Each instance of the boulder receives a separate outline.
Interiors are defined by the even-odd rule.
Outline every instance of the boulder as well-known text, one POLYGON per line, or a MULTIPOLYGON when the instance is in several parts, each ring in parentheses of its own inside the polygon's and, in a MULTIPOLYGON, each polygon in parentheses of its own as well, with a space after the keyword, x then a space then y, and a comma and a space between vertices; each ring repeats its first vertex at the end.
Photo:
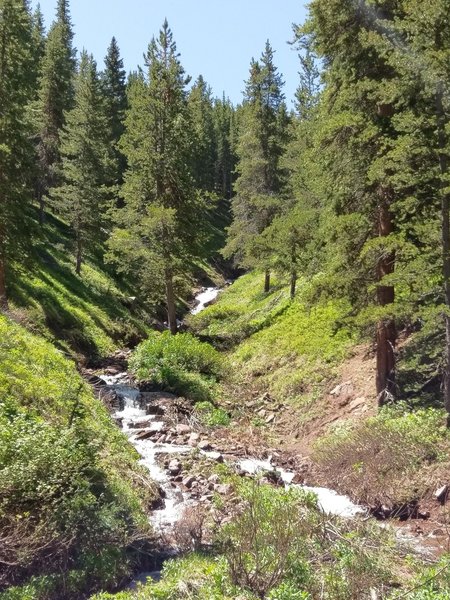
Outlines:
POLYGON ((445 504, 448 498, 450 489, 448 485, 444 485, 437 490, 436 491, 434 495, 438 502, 442 503, 440 504, 445 504))
POLYGON ((186 476, 182 481, 183 486, 184 486, 189 489, 191 488, 196 481, 196 478, 193 476, 186 476))
POLYGON ((169 472, 173 475, 177 475, 181 470, 182 466, 179 460, 175 459, 174 459, 169 462, 168 468, 169 472))

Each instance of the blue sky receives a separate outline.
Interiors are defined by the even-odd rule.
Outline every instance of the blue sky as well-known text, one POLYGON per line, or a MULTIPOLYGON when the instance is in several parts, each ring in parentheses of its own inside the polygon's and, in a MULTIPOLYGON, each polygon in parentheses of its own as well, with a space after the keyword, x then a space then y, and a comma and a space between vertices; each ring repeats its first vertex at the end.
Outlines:
MULTIPOLYGON (((84 47, 96 57, 100 67, 112 36, 117 37, 127 71, 132 70, 142 63, 142 56, 152 36, 156 34, 166 16, 173 31, 183 66, 194 78, 201 73, 219 97, 224 90, 234 103, 239 103, 252 56, 259 57, 268 38, 276 52, 275 61, 286 82, 285 93, 290 107, 298 81, 298 60, 295 52, 286 42, 291 39, 292 23, 302 23, 306 15, 305 0, 159 0, 71 0, 71 11, 75 32, 75 44, 79 50, 84 47)), ((48 27, 52 21, 55 10, 56 0, 39 0, 48 27)))

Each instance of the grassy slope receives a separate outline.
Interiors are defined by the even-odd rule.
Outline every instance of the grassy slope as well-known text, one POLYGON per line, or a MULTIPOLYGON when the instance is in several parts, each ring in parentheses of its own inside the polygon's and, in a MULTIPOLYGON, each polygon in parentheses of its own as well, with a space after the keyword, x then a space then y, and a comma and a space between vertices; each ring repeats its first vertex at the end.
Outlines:
MULTIPOLYGON (((445 418, 442 410, 431 408, 429 397, 416 396, 410 404, 402 403, 393 410, 376 416, 374 361, 366 356, 370 341, 359 338, 354 329, 348 327, 349 306, 346 302, 311 300, 309 283, 301 281, 296 300, 290 303, 286 282, 276 280, 269 295, 262 292, 263 274, 251 273, 239 279, 220 296, 218 302, 190 320, 191 327, 198 333, 227 350, 232 365, 233 381, 228 394, 239 407, 262 392, 269 391, 277 417, 271 432, 272 442, 277 440, 294 453, 313 452, 313 457, 320 467, 323 482, 366 503, 394 505, 431 496, 439 486, 445 484, 450 450, 450 437, 444 426, 445 418), (331 396, 329 392, 335 384, 349 380, 354 388, 348 398, 331 396), (361 403, 353 408, 352 400, 361 403)), ((399 365, 403 374, 411 361, 411 348, 415 349, 415 360, 422 356, 420 343, 424 333, 420 332, 409 339, 399 365)), ((252 424, 268 429, 263 420, 253 414, 252 424)))
POLYGON ((113 586, 125 575, 129 567, 124 550, 132 540, 149 534, 145 509, 156 493, 150 482, 144 488, 145 474, 138 465, 138 457, 125 438, 112 422, 102 402, 96 399, 78 374, 74 365, 49 343, 0 316, 0 548, 0 562, 6 559, 10 566, 3 564, 0 573, 0 586, 16 584, 0 595, 5 600, 32 598, 79 597, 84 589, 113 586))
POLYGON ((103 262, 101 249, 95 254, 90 254, 82 268, 81 278, 74 272, 73 242, 69 228, 60 220, 49 215, 44 230, 44 238, 34 250, 35 258, 24 266, 15 265, 9 292, 13 316, 19 319, 31 330, 42 335, 59 347, 73 355, 104 356, 133 340, 145 336, 146 328, 144 321, 146 314, 142 307, 136 305, 131 312, 129 297, 136 295, 133 289, 113 276, 103 262))

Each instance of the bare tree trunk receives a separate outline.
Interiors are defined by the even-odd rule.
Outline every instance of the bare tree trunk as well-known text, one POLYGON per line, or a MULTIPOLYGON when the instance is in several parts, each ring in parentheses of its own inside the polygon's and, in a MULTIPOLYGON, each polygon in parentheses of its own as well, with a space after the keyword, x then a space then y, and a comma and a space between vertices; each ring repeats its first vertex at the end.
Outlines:
POLYGON ((268 268, 265 272, 264 291, 266 293, 268 293, 270 290, 270 282, 271 274, 269 269, 268 268))
POLYGON ((442 245, 443 267, 444 290, 446 309, 444 316, 446 337, 445 346, 444 400, 444 405, 448 414, 447 425, 450 426, 450 197, 448 191, 448 184, 446 180, 449 169, 449 161, 446 151, 447 144, 446 127, 447 121, 443 103, 444 89, 444 85, 441 81, 437 86, 436 99, 436 107, 439 153, 439 161, 441 176, 441 207, 442 229, 442 245))
POLYGON ((291 300, 294 300, 296 292, 297 275, 297 271, 292 269, 291 273, 290 286, 290 296, 291 300))
POLYGON ((80 275, 81 273, 82 259, 82 242, 81 237, 79 233, 77 233, 77 243, 76 264, 76 274, 80 275))
POLYGON ((5 310, 8 308, 8 304, 6 288, 6 262, 4 258, 0 252, 0 310, 5 310))
POLYGON ((176 314, 175 297, 173 286, 173 277, 172 273, 170 269, 166 269, 165 274, 166 300, 167 305, 168 321, 169 330, 173 335, 177 334, 178 330, 176 314))
MULTIPOLYGON (((379 406, 382 406, 395 397, 395 350, 397 334, 395 320, 388 318, 379 321, 377 325, 377 359, 376 384, 379 406)), ((379 218, 379 237, 386 237, 393 232, 392 216, 389 209, 389 191, 385 189, 380 189, 379 218)), ((378 261, 377 270, 377 279, 380 283, 385 276, 394 272, 395 264, 395 254, 391 253, 382 256, 378 261)), ((379 285, 377 289, 377 296, 378 304, 383 307, 393 303, 395 299, 395 291, 393 286, 379 285)))

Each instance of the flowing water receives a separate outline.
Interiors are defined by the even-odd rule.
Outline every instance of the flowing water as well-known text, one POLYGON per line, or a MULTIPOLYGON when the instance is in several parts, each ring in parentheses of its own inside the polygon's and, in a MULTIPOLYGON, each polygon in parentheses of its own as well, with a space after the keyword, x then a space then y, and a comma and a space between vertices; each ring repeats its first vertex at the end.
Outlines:
POLYGON ((199 313, 211 303, 216 299, 221 290, 220 288, 212 287, 204 288, 195 298, 196 303, 197 302, 196 306, 191 310, 191 314, 195 315, 199 313))

